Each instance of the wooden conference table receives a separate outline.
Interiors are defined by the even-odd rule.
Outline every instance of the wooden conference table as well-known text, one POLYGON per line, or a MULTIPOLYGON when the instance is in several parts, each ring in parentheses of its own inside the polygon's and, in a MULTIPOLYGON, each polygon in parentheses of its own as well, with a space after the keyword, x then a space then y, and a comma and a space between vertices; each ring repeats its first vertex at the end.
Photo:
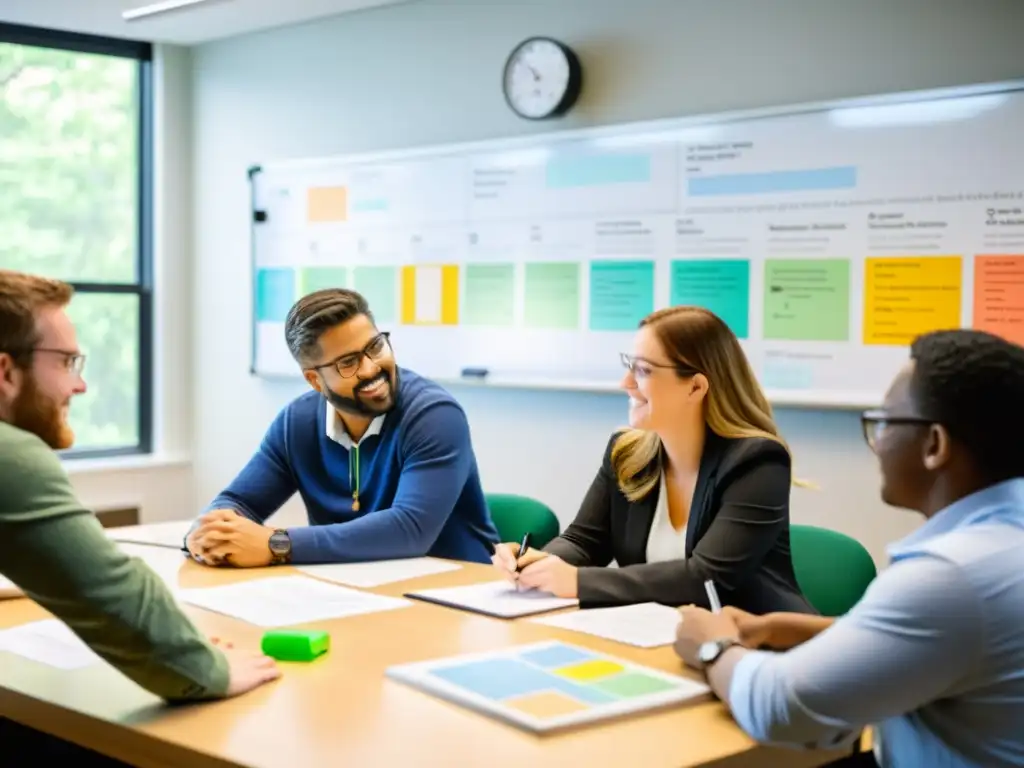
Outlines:
MULTIPOLYGON (((143 768, 266 766, 481 766, 505 768, 577 765, 589 767, 814 766, 836 759, 841 753, 791 751, 757 746, 738 728, 722 704, 710 699, 678 708, 585 726, 571 731, 539 736, 384 678, 384 670, 391 665, 558 638, 678 674, 681 667, 671 648, 641 649, 521 620, 505 621, 416 601, 411 607, 317 624, 331 633, 331 651, 310 664, 285 664, 282 679, 236 699, 177 707, 167 706, 103 663, 68 672, 0 651, 0 715, 143 768)), ((290 568, 240 570, 210 569, 191 562, 171 548, 123 543, 123 549, 146 560, 163 578, 182 587, 207 587, 294 571, 290 568)), ((203 631, 246 647, 258 648, 262 629, 228 617, 185 605, 185 609, 203 631)), ((397 596, 411 589, 462 585, 494 579, 489 567, 467 564, 459 570, 380 587, 370 592, 397 596)), ((44 618, 49 614, 28 599, 0 600, 0 629, 44 618)))

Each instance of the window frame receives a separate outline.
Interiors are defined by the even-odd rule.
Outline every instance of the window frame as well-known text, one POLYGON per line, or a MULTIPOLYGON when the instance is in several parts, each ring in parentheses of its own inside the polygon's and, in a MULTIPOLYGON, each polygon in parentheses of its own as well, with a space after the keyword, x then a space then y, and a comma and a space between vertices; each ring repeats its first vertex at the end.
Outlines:
POLYGON ((134 282, 115 283, 68 281, 77 294, 122 295, 136 296, 138 301, 138 363, 137 442, 133 445, 105 448, 72 448, 61 452, 62 457, 70 459, 86 459, 149 454, 153 453, 154 417, 154 295, 153 288, 154 266, 154 226, 153 185, 154 163, 153 45, 146 42, 0 22, 0 43, 47 48, 130 59, 137 63, 137 167, 136 190, 137 198, 136 277, 134 282))

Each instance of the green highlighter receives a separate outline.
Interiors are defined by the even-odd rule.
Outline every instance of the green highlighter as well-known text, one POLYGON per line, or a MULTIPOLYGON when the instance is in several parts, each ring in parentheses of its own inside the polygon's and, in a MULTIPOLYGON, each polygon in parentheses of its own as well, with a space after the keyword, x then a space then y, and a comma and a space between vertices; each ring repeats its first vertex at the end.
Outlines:
POLYGON ((280 661, 312 661, 328 651, 330 643, 330 636, 326 631, 318 630, 278 630, 265 632, 261 642, 261 649, 264 654, 280 661))

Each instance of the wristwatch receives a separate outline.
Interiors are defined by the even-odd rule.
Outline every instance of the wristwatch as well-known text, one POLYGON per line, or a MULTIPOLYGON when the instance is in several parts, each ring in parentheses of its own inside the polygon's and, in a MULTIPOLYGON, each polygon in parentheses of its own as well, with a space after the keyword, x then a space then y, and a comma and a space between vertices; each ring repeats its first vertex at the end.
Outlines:
POLYGON ((269 547, 272 557, 271 565, 275 565, 285 564, 290 561, 292 548, 289 533, 284 529, 276 529, 271 535, 269 541, 269 547))
POLYGON ((731 647, 740 645, 739 639, 733 638, 723 638, 704 642, 699 646, 697 655, 698 659, 702 666, 702 670, 706 670, 718 660, 725 651, 731 647))

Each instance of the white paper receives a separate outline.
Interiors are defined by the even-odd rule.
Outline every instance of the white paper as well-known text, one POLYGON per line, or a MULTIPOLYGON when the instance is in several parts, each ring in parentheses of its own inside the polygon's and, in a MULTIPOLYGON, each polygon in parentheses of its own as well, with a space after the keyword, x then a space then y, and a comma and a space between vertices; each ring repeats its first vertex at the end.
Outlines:
POLYGON ((386 560, 370 562, 333 564, 321 564, 298 567, 298 570, 311 576, 355 587, 370 588, 382 585, 460 569, 461 565, 431 558, 417 558, 386 560))
POLYGON ((261 627, 278 627, 310 623, 406 607, 411 603, 402 599, 375 595, 301 576, 286 576, 257 579, 230 585, 208 588, 179 589, 177 594, 180 601, 242 620, 261 627))
POLYGON ((681 618, 677 609, 654 603, 642 603, 625 606, 582 610, 554 616, 537 618, 532 621, 554 627, 576 631, 631 645, 646 648, 670 645, 675 641, 676 631, 681 618))
POLYGON ((115 541, 179 549, 183 546, 184 540, 193 521, 173 521, 143 525, 106 529, 109 537, 115 541))
POLYGON ((409 597, 418 597, 456 607, 460 607, 503 618, 509 618, 545 612, 578 605, 578 600, 571 598, 559 598, 549 593, 537 590, 517 589, 514 584, 502 580, 460 587, 422 590, 409 593, 409 597))
POLYGON ((29 623, 5 630, 0 631, 0 650, 16 654, 31 660, 64 670, 73 670, 86 667, 101 661, 100 657, 95 653, 63 623, 55 619, 48 619, 29 623))

